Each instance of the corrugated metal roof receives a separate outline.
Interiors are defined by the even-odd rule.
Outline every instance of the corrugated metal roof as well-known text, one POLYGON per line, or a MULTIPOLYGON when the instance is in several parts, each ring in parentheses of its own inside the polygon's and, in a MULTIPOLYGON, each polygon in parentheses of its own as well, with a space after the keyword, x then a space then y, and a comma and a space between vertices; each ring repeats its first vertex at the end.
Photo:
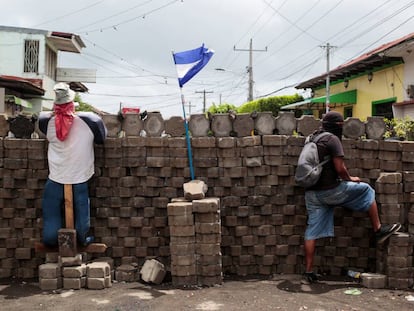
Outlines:
MULTIPOLYGON (((0 87, 8 88, 9 89, 14 90, 25 95, 39 95, 43 96, 45 94, 45 90, 37 84, 40 81, 32 81, 36 79, 31 79, 31 80, 20 77, 3 75, 0 75, 0 87)), ((40 82, 41 84, 41 79, 40 82)))

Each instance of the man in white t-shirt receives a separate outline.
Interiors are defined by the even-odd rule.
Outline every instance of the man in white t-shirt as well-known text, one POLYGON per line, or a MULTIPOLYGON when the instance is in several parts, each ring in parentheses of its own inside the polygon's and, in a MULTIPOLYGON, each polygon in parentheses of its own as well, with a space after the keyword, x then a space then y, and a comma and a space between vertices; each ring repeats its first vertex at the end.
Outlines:
POLYGON ((42 204, 43 218, 43 243, 48 246, 56 246, 58 242, 58 231, 62 226, 64 198, 64 184, 72 184, 75 227, 80 245, 86 245, 93 241, 93 237, 88 236, 90 225, 90 210, 88 186, 88 181, 94 173, 94 143, 103 144, 107 131, 102 119, 97 115, 91 112, 83 112, 75 113, 74 99, 75 93, 66 83, 57 83, 54 88, 56 98, 54 103, 53 112, 42 112, 39 117, 39 129, 45 134, 48 141, 48 153, 49 175, 45 185, 42 204))

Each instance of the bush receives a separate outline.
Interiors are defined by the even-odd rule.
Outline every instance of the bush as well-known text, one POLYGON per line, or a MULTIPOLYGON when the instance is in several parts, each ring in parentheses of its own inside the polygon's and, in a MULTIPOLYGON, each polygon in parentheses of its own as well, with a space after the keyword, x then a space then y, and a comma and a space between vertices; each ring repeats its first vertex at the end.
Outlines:
POLYGON ((402 119, 395 118, 393 119, 385 119, 385 121, 387 129, 384 135, 384 138, 397 138, 400 140, 410 140, 410 141, 414 140, 414 122, 410 117, 406 117, 402 119))

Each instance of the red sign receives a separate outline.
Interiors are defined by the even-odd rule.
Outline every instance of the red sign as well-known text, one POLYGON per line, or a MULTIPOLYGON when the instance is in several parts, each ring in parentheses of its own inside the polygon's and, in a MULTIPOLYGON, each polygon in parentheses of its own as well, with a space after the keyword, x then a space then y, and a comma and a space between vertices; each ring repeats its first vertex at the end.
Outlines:
POLYGON ((122 112, 122 114, 139 114, 140 112, 140 108, 123 107, 121 110, 122 112))

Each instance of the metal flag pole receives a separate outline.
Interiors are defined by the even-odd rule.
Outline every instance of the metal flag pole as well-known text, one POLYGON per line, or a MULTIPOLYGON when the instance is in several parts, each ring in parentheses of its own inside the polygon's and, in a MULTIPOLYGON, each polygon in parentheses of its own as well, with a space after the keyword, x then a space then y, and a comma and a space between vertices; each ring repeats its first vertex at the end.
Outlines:
POLYGON ((191 180, 195 180, 194 173, 192 157, 191 143, 190 139, 189 130, 188 121, 186 117, 185 108, 185 101, 184 97, 181 86, 180 89, 181 97, 183 113, 184 121, 186 136, 187 147, 188 155, 190 170, 191 180))

